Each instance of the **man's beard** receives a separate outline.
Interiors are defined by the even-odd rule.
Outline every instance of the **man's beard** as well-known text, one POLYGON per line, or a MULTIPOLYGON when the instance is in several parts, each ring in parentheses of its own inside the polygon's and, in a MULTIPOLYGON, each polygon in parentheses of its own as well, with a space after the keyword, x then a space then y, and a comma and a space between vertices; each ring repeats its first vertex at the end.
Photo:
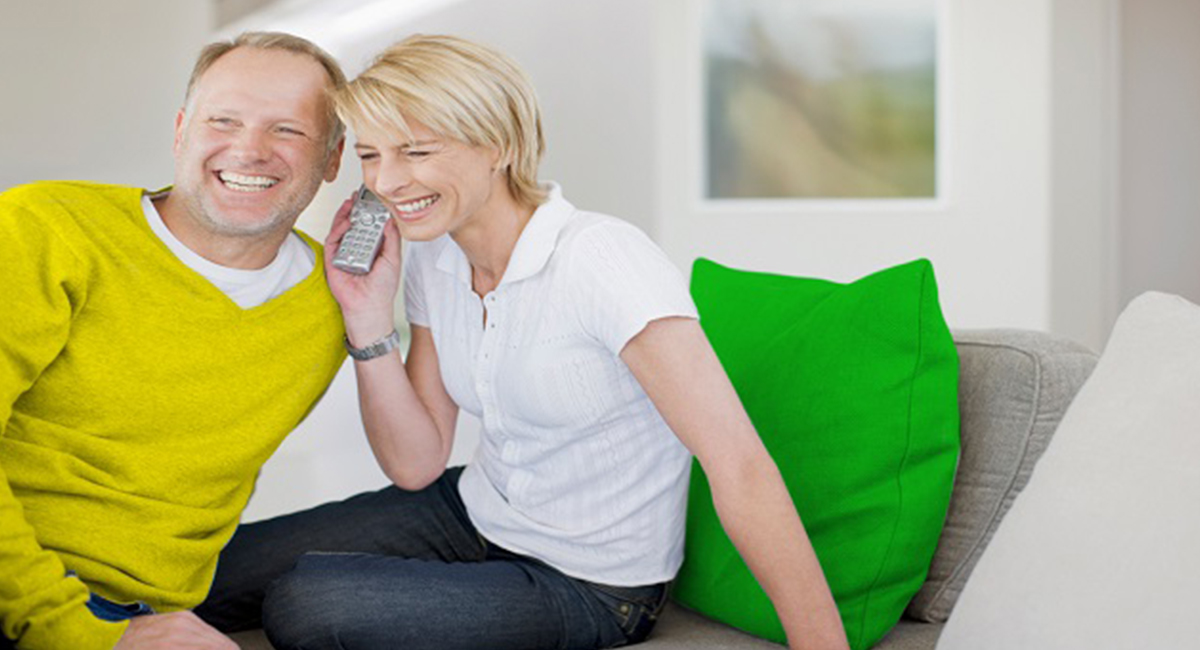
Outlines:
POLYGON ((220 209, 213 205, 210 194, 203 191, 185 191, 182 196, 186 209, 195 221, 211 233, 227 237, 258 237, 292 225, 299 215, 310 203, 318 190, 323 179, 320 169, 315 169, 302 179, 292 179, 292 192, 279 197, 269 208, 269 212, 262 218, 251 221, 237 221, 225 218, 220 209))

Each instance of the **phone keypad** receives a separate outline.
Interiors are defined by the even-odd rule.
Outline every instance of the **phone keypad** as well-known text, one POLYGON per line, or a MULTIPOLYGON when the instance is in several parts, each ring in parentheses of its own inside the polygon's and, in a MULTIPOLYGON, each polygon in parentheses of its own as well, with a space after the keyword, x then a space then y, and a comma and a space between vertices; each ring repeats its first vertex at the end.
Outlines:
POLYGON ((349 272, 362 274, 368 272, 382 242, 382 232, 390 215, 385 206, 363 189, 353 206, 350 217, 351 227, 344 235, 333 260, 334 266, 349 272))

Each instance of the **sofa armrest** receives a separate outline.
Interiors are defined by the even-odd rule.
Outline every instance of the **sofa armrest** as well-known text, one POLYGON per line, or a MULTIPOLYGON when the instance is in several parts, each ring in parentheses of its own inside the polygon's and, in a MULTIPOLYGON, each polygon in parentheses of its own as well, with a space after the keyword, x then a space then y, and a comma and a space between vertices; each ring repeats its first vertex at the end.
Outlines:
POLYGON ((961 454, 947 520, 925 583, 909 605, 905 616, 927 622, 945 622, 981 554, 1019 493, 1024 488, 1072 399, 1095 367, 1098 355, 1080 344, 1046 333, 1013 329, 955 330, 954 336, 960 359, 959 389, 961 454))

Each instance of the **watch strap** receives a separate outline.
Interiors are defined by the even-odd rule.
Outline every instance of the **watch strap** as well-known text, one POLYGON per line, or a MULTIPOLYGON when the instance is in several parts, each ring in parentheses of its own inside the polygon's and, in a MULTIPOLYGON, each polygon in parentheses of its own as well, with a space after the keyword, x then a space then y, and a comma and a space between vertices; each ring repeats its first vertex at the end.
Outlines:
POLYGON ((356 360, 361 361, 369 360, 383 356, 399 346, 400 338, 398 331, 393 329, 390 334, 364 347, 360 348, 353 347, 348 338, 344 336, 344 344, 349 355, 356 360))

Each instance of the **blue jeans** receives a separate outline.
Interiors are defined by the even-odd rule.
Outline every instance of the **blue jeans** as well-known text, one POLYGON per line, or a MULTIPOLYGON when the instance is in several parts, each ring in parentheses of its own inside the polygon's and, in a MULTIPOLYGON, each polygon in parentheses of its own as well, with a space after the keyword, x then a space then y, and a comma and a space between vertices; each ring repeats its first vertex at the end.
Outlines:
POLYGON ((222 554, 210 596, 195 612, 218 629, 229 632, 262 626, 276 648, 394 648, 447 650, 485 648, 490 650, 581 649, 617 647, 641 641, 649 634, 666 599, 666 584, 631 587, 606 586, 572 578, 538 560, 513 553, 485 541, 471 524, 456 487, 463 468, 453 468, 425 490, 408 492, 392 487, 298 513, 240 527, 222 554))
POLYGON ((155 613, 153 609, 145 603, 139 602, 128 604, 123 604, 114 602, 92 593, 86 605, 95 617, 108 622, 117 622, 155 613))

